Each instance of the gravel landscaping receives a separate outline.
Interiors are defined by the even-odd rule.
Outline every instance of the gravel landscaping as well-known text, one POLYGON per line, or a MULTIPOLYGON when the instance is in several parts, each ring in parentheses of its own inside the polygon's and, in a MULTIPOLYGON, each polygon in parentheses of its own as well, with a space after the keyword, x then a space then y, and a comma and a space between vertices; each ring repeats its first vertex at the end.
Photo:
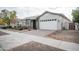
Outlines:
POLYGON ((53 38, 59 40, 68 41, 69 42, 78 43, 79 45, 79 31, 73 30, 66 30, 62 31, 57 31, 48 35, 48 37, 53 38))
POLYGON ((8 29, 6 30, 16 32, 23 33, 32 35, 39 36, 43 36, 43 37, 53 32, 55 31, 49 30, 36 30, 32 29, 29 31, 28 29, 18 30, 12 29, 8 29))
MULTIPOLYGON (((1 48, 5 51, 63 51, 61 50, 70 51, 79 51, 79 44, 77 44, 79 42, 78 37, 78 33, 79 35, 78 31, 72 31, 68 30, 62 31, 51 32, 52 34, 57 35, 58 35, 58 32, 60 34, 61 32, 61 36, 58 36, 60 39, 54 39, 52 38, 54 37, 48 38, 47 36, 43 37, 39 36, 31 35, 23 33, 16 32, 5 30, 0 30, 2 32, 8 33, 11 35, 4 35, 0 37, 0 46, 1 44, 0 48, 1 48), (74 40, 73 37, 77 39, 77 41, 74 40), (62 38, 62 36, 66 39, 61 39, 62 38), (71 37, 72 39, 70 39, 71 37), (71 42, 75 42, 73 43, 71 42), (77 43, 75 43, 76 41, 77 43), (73 39, 73 41, 72 40, 73 39)), ((50 37, 50 34, 49 36, 50 37)))
POLYGON ((17 32, 21 32, 26 31, 27 32, 29 30, 24 29, 26 30, 20 30, 10 29, 6 29, 9 31, 17 32))
POLYGON ((64 51, 64 50, 57 48, 53 47, 43 44, 36 42, 32 41, 28 43, 22 45, 9 50, 10 51, 64 51))

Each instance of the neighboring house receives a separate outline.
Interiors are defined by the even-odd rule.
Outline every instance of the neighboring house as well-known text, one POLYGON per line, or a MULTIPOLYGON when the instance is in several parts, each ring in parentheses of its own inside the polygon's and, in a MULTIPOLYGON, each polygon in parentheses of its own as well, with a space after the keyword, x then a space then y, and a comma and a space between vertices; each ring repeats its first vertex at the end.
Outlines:
POLYGON ((26 24, 26 20, 24 19, 17 19, 16 21, 16 25, 24 26, 28 26, 26 24))
POLYGON ((42 15, 30 17, 27 17, 23 20, 26 20, 26 24, 27 26, 32 28, 33 29, 38 29, 51 30, 56 30, 69 29, 69 23, 71 22, 65 15, 58 13, 54 13, 46 11, 46 13, 45 11, 42 15))
POLYGON ((23 26, 27 27, 26 22, 26 21, 27 20, 23 19, 16 18, 16 19, 10 22, 10 27, 11 25, 14 29, 15 26, 20 26, 25 27, 23 26))
POLYGON ((10 21, 10 27, 11 25, 14 29, 14 26, 16 26, 16 22, 18 19, 17 18, 15 19, 10 21))

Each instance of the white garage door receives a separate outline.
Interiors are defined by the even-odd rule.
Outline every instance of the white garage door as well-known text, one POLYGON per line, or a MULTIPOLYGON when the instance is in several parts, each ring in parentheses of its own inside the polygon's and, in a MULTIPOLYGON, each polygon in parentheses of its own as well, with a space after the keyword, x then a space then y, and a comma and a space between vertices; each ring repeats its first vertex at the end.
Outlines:
POLYGON ((57 21, 52 21, 43 20, 39 21, 39 28, 42 29, 53 30, 57 30, 57 21))

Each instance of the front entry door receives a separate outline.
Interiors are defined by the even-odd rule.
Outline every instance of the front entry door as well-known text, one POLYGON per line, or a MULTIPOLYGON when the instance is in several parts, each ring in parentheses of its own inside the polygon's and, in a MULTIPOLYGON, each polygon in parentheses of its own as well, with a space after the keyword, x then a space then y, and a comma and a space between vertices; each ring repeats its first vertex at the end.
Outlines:
POLYGON ((33 20, 33 29, 36 29, 36 20, 33 20))

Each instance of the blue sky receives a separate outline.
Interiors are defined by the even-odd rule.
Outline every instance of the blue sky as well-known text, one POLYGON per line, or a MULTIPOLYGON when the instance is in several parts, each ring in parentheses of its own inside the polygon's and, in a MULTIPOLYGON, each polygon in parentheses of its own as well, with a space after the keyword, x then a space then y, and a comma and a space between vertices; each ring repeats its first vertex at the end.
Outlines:
POLYGON ((76 9, 73 7, 52 7, 54 8, 50 7, 49 8, 45 7, 37 8, 35 7, 0 7, 0 10, 5 9, 12 11, 10 10, 15 10, 17 13, 18 18, 21 18, 22 19, 26 17, 38 15, 42 14, 44 11, 49 11, 57 13, 61 13, 65 15, 70 19, 72 19, 72 18, 71 14, 73 9, 76 9))

